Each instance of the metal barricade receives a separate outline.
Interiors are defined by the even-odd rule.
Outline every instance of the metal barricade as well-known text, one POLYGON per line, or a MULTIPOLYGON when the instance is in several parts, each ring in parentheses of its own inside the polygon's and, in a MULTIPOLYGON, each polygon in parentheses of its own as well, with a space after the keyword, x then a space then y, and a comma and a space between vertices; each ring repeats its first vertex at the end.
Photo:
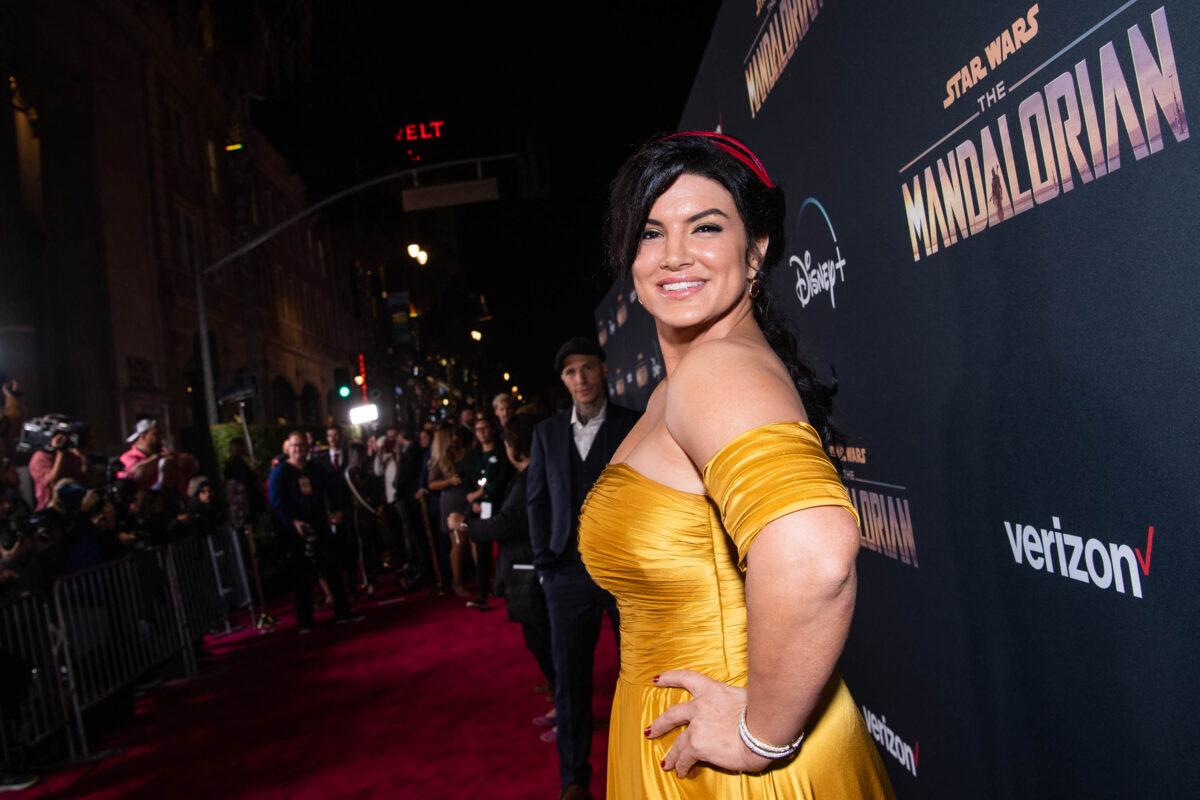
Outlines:
POLYGON ((0 604, 0 656, 5 662, 5 679, 14 685, 0 687, 5 700, 0 706, 0 766, 10 763, 14 747, 31 748, 60 733, 66 733, 69 716, 63 691, 63 677, 55 663, 47 605, 42 597, 27 596, 0 604), (22 697, 15 697, 28 679, 22 697), (16 680, 17 673, 23 674, 19 684, 16 680))
POLYGON ((58 578, 53 593, 57 622, 54 627, 59 663, 67 668, 67 693, 79 735, 80 747, 87 753, 83 713, 181 652, 187 657, 191 652, 178 614, 176 596, 164 570, 159 552, 140 551, 118 560, 58 578))
POLYGON ((229 618, 241 609, 249 609, 253 621, 251 595, 238 533, 227 526, 208 534, 172 542, 166 549, 138 551, 123 558, 61 577, 54 584, 50 604, 38 597, 27 597, 0 606, 0 658, 10 655, 9 665, 32 671, 28 695, 14 710, 0 703, 0 753, 7 764, 10 745, 32 747, 73 724, 76 736, 67 736, 73 755, 88 755, 84 713, 177 656, 190 676, 197 672, 195 646, 206 633, 222 625, 229 631, 229 618))
MULTIPOLYGON (((169 579, 177 602, 177 611, 181 624, 181 636, 188 642, 197 642, 211 629, 226 617, 210 550, 210 535, 179 540, 169 545, 166 552, 166 560, 169 579)), ((195 665, 189 657, 188 662, 188 671, 194 673, 195 665)))
POLYGON ((226 632, 231 631, 230 618, 244 608, 249 611, 250 621, 254 621, 254 610, 251 590, 242 549, 240 535, 234 527, 226 525, 213 532, 209 537, 209 549, 217 582, 217 588, 222 600, 226 632))

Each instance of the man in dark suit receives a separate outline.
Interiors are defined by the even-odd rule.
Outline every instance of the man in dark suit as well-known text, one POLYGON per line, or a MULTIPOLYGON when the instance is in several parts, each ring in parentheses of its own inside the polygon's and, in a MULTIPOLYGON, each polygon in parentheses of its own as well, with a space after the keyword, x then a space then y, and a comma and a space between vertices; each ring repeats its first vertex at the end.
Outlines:
POLYGON ((554 667, 557 741, 563 799, 587 798, 592 769, 589 759, 592 736, 592 677, 594 654, 604 613, 609 614, 615 632, 619 629, 615 599, 595 584, 584 567, 578 550, 577 523, 584 498, 625 436, 639 419, 641 413, 607 401, 607 367, 603 351, 593 339, 575 336, 559 349, 554 365, 572 398, 572 408, 557 413, 535 427, 527 480, 527 505, 533 558, 549 608, 554 667))
POLYGON ((345 477, 348 467, 348 448, 345 443, 341 429, 333 424, 326 429, 326 447, 313 455, 312 461, 327 471, 331 510, 341 512, 343 522, 330 526, 331 546, 334 560, 348 589, 353 590, 357 580, 359 549, 354 532, 348 522, 352 515, 352 500, 345 477))
POLYGON ((422 461, 422 454, 412 426, 407 424, 396 428, 398 453, 395 481, 395 495, 394 508, 402 526, 407 562, 402 572, 403 576, 410 585, 421 583, 433 574, 432 558, 429 552, 427 534, 419 515, 415 494, 419 486, 419 478, 422 461))
POLYGON ((344 441, 341 429, 332 425, 326 429, 326 438, 327 448, 321 451, 317 459, 324 466, 329 466, 340 479, 348 467, 348 449, 344 441))

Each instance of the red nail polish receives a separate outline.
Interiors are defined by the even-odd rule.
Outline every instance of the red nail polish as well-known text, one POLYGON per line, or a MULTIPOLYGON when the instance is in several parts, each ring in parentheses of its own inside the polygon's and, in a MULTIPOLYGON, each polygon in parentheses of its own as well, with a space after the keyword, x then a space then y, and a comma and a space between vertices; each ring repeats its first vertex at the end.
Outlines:
POLYGON ((651 727, 648 727, 644 729, 644 736, 649 737, 651 731, 651 727))
POLYGON ((660 767, 664 769, 665 769, 665 759, 664 759, 660 761, 660 767))
POLYGON ((652 682, 657 683, 661 675, 656 675, 652 678, 652 682))

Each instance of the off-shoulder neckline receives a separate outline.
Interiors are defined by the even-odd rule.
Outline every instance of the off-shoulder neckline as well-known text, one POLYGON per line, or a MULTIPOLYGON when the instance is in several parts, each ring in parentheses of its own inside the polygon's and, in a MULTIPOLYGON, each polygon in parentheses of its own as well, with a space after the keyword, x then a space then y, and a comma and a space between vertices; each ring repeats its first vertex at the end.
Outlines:
POLYGON ((795 421, 781 421, 779 422, 768 423, 748 429, 737 435, 730 440, 717 451, 701 469, 701 475, 706 474, 714 462, 721 456, 733 448, 751 435, 768 428, 792 426, 797 426, 810 429, 819 436, 819 432, 809 422, 795 421))
MULTIPOLYGON (((795 425, 808 428, 817 433, 816 428, 807 422, 797 421, 782 421, 760 425, 742 432, 725 444, 704 466, 701 471, 701 475, 706 475, 712 463, 728 450, 753 433, 772 427, 795 425)), ((640 472, 627 462, 610 462, 604 469, 623 467, 630 473, 640 479, 675 494, 706 501, 709 495, 689 492, 673 487, 652 478, 640 472)))

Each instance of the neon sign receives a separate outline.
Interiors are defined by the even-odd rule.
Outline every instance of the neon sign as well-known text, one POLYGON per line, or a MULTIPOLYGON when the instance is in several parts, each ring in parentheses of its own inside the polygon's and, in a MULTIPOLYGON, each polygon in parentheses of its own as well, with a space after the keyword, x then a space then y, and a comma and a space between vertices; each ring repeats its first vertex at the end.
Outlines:
POLYGON ((434 120, 425 122, 413 123, 401 126, 395 134, 395 141, 401 142, 410 141, 417 141, 442 138, 442 126, 446 123, 442 120, 434 120))

